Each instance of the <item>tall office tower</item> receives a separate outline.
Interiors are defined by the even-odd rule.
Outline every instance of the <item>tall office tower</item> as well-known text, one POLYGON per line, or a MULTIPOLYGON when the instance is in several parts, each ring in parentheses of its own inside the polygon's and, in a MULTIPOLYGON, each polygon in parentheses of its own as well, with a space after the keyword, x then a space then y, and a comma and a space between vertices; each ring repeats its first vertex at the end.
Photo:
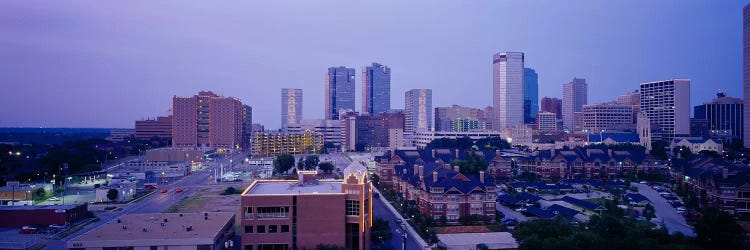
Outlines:
POLYGON ((495 119, 493 123, 493 129, 499 131, 506 128, 524 124, 524 54, 520 52, 501 52, 493 55, 493 103, 495 114, 495 119))
POLYGON ((652 124, 657 124, 661 132, 656 132, 652 133, 653 137, 660 138, 666 141, 671 141, 674 137, 683 136, 689 136, 690 132, 690 79, 674 79, 640 84, 641 112, 645 114, 652 124))
POLYGON ((557 119, 562 119, 562 100, 557 98, 543 97, 541 100, 541 112, 548 112, 556 114, 557 119))
POLYGON ((326 120, 338 120, 339 114, 342 110, 355 110, 355 69, 342 66, 338 67, 333 67, 329 68, 326 77, 325 89, 326 93, 325 108, 326 120))
POLYGON ((363 68, 362 73, 362 111, 374 115, 390 110, 390 90, 391 72, 389 67, 376 63, 372 63, 372 65, 363 68))
POLYGON ((694 106, 694 118, 706 120, 710 124, 709 129, 710 135, 714 137, 731 138, 743 139, 743 99, 727 97, 724 92, 719 92, 716 99, 698 106, 694 106))
POLYGON ((252 107, 248 105, 242 105, 242 118, 243 116, 242 123, 242 135, 241 146, 244 148, 249 148, 251 143, 250 144, 252 137, 252 107))
POLYGON ((562 116, 564 128, 569 129, 572 131, 575 131, 574 126, 574 112, 582 112, 583 108, 583 105, 587 104, 587 86, 585 79, 579 78, 574 78, 571 82, 563 85, 563 95, 562 116))
POLYGON ((281 91, 281 127, 284 132, 289 125, 295 124, 299 124, 302 119, 302 110, 303 96, 302 89, 287 88, 283 88, 281 91))
POLYGON ((242 104, 237 98, 219 96, 209 91, 207 92, 201 91, 199 94, 191 97, 173 97, 173 118, 172 122, 173 134, 173 146, 178 147, 200 147, 223 148, 235 148, 240 146, 242 131, 242 104))
POLYGON ((538 84, 538 75, 534 69, 528 68, 524 68, 524 123, 529 124, 535 123, 536 114, 538 113, 539 109, 538 84))
POLYGON ((409 134, 419 130, 430 130, 432 127, 432 118, 433 114, 432 103, 432 89, 413 89, 405 92, 405 107, 404 111, 405 121, 405 132, 409 134))
MULTIPOLYGON (((743 96, 743 100, 744 106, 750 107, 750 37, 750 3, 743 8, 743 96)), ((744 140, 744 147, 750 147, 750 108, 743 110, 744 117, 743 126, 743 138, 748 138, 748 140, 744 140)))
POLYGON ((454 131, 450 124, 457 122, 455 121, 459 120, 464 121, 470 124, 476 123, 478 128, 485 128, 486 126, 485 122, 480 120, 480 114, 481 110, 476 108, 466 107, 461 106, 457 105, 453 105, 449 107, 437 107, 434 114, 435 118, 435 124, 434 122, 435 131, 454 131))

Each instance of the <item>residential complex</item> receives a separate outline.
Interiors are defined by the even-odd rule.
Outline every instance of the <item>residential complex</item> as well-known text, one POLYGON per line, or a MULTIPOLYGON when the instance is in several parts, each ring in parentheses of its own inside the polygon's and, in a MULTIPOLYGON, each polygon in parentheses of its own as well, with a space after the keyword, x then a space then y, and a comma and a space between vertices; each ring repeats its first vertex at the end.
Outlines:
POLYGON ((253 134, 252 149, 251 153, 253 158, 270 157, 274 157, 283 153, 294 154, 308 154, 320 152, 323 146, 323 135, 309 130, 306 130, 301 133, 277 132, 258 132, 253 134))
POLYGON ((689 136, 690 132, 690 80, 686 79, 671 79, 673 80, 658 81, 640 84, 640 92, 641 110, 651 122, 659 127, 658 137, 666 141, 670 141, 673 137, 689 136))
POLYGON ((501 133, 497 131, 473 131, 463 132, 441 131, 417 131, 414 135, 415 147, 419 149, 423 149, 433 140, 443 138, 455 139, 464 137, 468 137, 472 139, 477 139, 489 137, 500 137, 501 133))
POLYGON ((635 173, 649 173, 654 172, 666 167, 662 162, 655 159, 641 150, 612 150, 575 148, 571 150, 548 150, 536 151, 531 156, 514 159, 519 171, 532 173, 542 178, 558 177, 563 179, 576 178, 607 178, 612 179, 616 177, 630 172, 635 173))
POLYGON ((524 54, 520 52, 501 52, 493 55, 493 105, 495 114, 495 118, 493 122, 493 129, 498 131, 504 128, 524 124, 524 54))
POLYGON ((432 98, 432 89, 411 89, 405 93, 405 107, 404 111, 405 121, 405 133, 410 134, 416 131, 423 130, 431 130, 432 128, 433 117, 432 98))
POLYGON ((282 88, 281 91, 281 127, 284 132, 289 125, 295 124, 299 124, 302 119, 303 96, 302 89, 282 88))
POLYGON ((240 205, 242 237, 241 241, 242 249, 313 249, 320 245, 327 245, 352 249, 370 249, 370 229, 372 225, 372 196, 367 169, 357 162, 355 162, 343 170, 343 180, 317 180, 315 171, 298 171, 299 179, 295 181, 256 180, 243 192, 240 205))
POLYGON ((147 140, 155 137, 165 139, 172 139, 172 116, 167 116, 165 117, 157 117, 153 119, 135 120, 135 131, 134 136, 138 139, 147 140))
POLYGON ((524 68, 524 123, 529 124, 533 124, 535 121, 536 115, 539 111, 538 83, 538 75, 534 69, 528 68, 524 68))
POLYGON ((746 166, 717 158, 707 157, 698 157, 690 160, 682 159, 674 159, 672 166, 672 174, 678 185, 683 186, 696 197, 704 201, 709 206, 733 215, 744 216, 750 215, 750 169, 746 166))
POLYGON ((355 69, 351 68, 347 68, 343 66, 328 68, 325 83, 325 119, 330 120, 338 120, 340 112, 348 110, 354 111, 355 107, 355 69))
POLYGON ((565 129, 569 129, 571 131, 577 131, 575 124, 576 120, 575 113, 583 111, 583 105, 588 104, 588 88, 585 79, 579 78, 574 78, 572 81, 563 85, 562 113, 563 125, 565 129))
POLYGON ((173 97, 173 116, 172 120, 173 146, 178 147, 191 147, 220 148, 231 149, 239 147, 242 133, 242 104, 238 99, 230 97, 222 97, 210 92, 206 92, 202 91, 197 95, 190 97, 173 97))
POLYGON ((364 67, 362 71, 362 109, 363 113, 367 113, 374 115, 390 110, 390 99, 391 71, 389 67, 378 63, 372 63, 371 66, 364 67))
POLYGON ((743 139, 743 120, 744 122, 743 111, 744 105, 742 99, 737 98, 727 97, 724 92, 719 92, 714 100, 694 107, 694 118, 705 120, 709 123, 709 135, 713 137, 730 138, 743 139))

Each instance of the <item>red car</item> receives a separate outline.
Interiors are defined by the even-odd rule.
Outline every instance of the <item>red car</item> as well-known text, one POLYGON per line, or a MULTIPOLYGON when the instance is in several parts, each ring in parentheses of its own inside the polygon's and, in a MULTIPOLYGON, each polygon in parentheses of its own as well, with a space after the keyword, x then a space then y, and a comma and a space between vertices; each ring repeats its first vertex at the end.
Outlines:
POLYGON ((174 190, 176 191, 174 192, 180 193, 178 192, 182 192, 182 189, 178 188, 174 190))
POLYGON ((37 228, 29 226, 23 226, 20 231, 21 234, 36 234, 37 232, 37 228))
POLYGON ((163 193, 167 193, 167 190, 165 189, 163 189, 159 192, 163 193))

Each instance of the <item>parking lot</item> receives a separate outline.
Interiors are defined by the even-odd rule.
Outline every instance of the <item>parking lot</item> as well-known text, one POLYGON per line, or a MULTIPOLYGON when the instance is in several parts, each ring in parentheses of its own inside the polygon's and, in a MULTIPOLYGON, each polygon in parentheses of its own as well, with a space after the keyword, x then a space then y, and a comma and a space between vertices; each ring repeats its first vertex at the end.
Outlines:
POLYGON ((655 209, 655 213, 657 217, 655 221, 666 227, 670 234, 678 232, 690 237, 695 237, 695 233, 692 227, 688 225, 685 218, 677 212, 677 209, 670 204, 667 200, 659 194, 659 191, 653 189, 652 187, 645 184, 637 183, 632 183, 631 185, 638 188, 638 192, 650 200, 655 209))

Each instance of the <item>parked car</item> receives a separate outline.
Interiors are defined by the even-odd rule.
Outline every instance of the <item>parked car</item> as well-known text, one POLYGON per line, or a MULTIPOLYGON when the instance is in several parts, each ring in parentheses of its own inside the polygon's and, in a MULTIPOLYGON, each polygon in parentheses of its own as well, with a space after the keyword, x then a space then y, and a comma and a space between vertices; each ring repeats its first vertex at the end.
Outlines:
POLYGON ((56 197, 52 196, 54 197, 50 197, 46 200, 51 201, 60 201, 60 198, 56 197))
POLYGON ((660 192, 659 195, 662 195, 660 196, 665 197, 671 195, 671 193, 667 192, 660 192))
POLYGON ((646 181, 641 181, 638 183, 643 184, 648 184, 648 182, 646 181))
POLYGON ((175 191, 177 193, 179 193, 183 191, 182 189, 178 188, 176 188, 175 191))
POLYGON ((163 189, 159 192, 163 193, 167 193, 167 189, 163 189))
POLYGON ((504 223, 507 226, 511 227, 516 226, 518 225, 518 221, 514 219, 507 219, 509 220, 505 220, 504 223))
POLYGON ((36 227, 28 226, 24 226, 20 229, 20 233, 23 234, 36 234, 38 230, 36 227))

